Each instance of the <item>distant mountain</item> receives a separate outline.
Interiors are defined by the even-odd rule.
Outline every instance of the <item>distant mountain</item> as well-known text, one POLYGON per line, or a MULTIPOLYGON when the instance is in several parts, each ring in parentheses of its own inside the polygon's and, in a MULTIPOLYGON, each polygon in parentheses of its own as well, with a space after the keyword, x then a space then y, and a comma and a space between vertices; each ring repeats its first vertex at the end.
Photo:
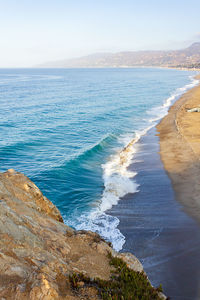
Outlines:
POLYGON ((174 67, 194 67, 200 65, 200 43, 193 43, 190 47, 183 49, 179 50, 163 51, 132 51, 113 53, 99 53, 73 59, 63 60, 46 63, 39 66, 39 67, 56 68, 94 68, 117 67, 137 67, 141 66, 174 67))

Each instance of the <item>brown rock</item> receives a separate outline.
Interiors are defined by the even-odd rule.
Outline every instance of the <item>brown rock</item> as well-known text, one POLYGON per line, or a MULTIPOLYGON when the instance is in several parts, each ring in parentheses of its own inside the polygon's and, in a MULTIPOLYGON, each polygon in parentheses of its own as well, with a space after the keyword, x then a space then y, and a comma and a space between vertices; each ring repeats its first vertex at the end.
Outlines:
POLYGON ((128 268, 132 269, 137 272, 141 272, 144 271, 142 264, 140 262, 133 254, 129 253, 121 253, 116 256, 120 258, 126 263, 127 267, 130 267, 128 268))
POLYGON ((58 210, 26 176, 11 169, 6 172, 0 174, 0 299, 31 300, 39 299, 44 300, 69 299, 67 300, 86 299, 99 299, 98 293, 96 288, 86 286, 81 280, 78 284, 79 288, 74 294, 69 281, 69 275, 76 273, 82 273, 88 277, 109 280, 111 268, 109 263, 108 252, 121 258, 126 262, 129 267, 139 271, 143 269, 139 261, 131 254, 120 254, 116 252, 96 233, 83 231, 76 231, 64 224, 61 216, 58 210))
MULTIPOLYGON (((97 255, 96 249, 91 248, 92 243, 97 243, 99 240, 107 246, 97 234, 91 232, 87 233, 86 231, 78 232, 63 224, 62 218, 58 210, 27 177, 13 170, 10 170, 0 175, 0 283, 0 298, 11 299, 80 299, 73 295, 69 284, 68 275, 74 272, 82 272, 88 276, 109 279, 110 273, 110 268, 107 257, 107 253, 100 253, 97 255)), ((84 291, 82 299, 89 299, 84 297, 84 291)))

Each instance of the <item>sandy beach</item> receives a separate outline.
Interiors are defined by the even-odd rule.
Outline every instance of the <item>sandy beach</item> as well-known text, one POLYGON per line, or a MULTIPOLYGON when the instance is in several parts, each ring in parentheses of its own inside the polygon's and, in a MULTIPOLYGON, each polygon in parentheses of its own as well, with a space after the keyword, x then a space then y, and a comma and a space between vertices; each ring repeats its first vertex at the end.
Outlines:
MULTIPOLYGON (((197 107, 200 107, 200 84, 183 95, 170 109, 167 116, 163 119, 157 127, 159 133, 160 143, 160 151, 161 159, 170 178, 175 192, 176 198, 183 206, 186 212, 188 213, 200 222, 200 176, 200 113, 196 112, 189 112, 186 110, 197 107)), ((198 75, 196 79, 200 79, 200 75, 198 75)))
POLYGON ((118 228, 127 239, 123 247, 123 251, 133 253, 141 260, 150 280, 155 287, 162 283, 165 294, 174 300, 195 300, 199 299, 199 294, 200 262, 199 258, 200 240, 200 225, 182 209, 182 205, 176 200, 172 186, 169 178, 160 159, 159 151, 160 147, 159 142, 159 138, 156 134, 156 128, 153 128, 146 133, 135 146, 137 150, 134 156, 134 160, 129 170, 137 172, 136 181, 139 185, 139 192, 134 194, 128 194, 115 206, 109 211, 109 214, 117 217, 120 221, 118 228))
POLYGON ((136 172, 136 181, 139 185, 139 193, 126 195, 120 202, 109 211, 110 215, 117 216, 120 222, 118 227, 126 239, 123 250, 129 252, 133 252, 142 262, 150 280, 155 286, 162 282, 165 294, 172 299, 180 300, 199 299, 200 292, 199 288, 200 268, 199 252, 200 246, 200 196, 200 188, 199 184, 200 174, 200 164, 199 160, 200 154, 200 135, 198 131, 200 127, 200 113, 195 112, 189 113, 187 109, 198 107, 200 103, 200 84, 183 95, 170 109, 168 114, 160 123, 157 128, 153 128, 136 143, 136 151, 133 162, 130 167, 130 171, 136 172))

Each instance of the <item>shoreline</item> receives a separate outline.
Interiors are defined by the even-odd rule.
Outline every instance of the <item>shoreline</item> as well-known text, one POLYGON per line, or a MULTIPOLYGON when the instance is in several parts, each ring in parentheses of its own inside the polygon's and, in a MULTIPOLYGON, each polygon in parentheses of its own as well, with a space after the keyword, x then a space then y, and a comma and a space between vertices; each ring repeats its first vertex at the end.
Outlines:
MULTIPOLYGON (((195 87, 194 87, 182 95, 170 108, 167 114, 156 127, 160 141, 160 155, 165 169, 171 181, 177 201, 183 205, 183 209, 200 223, 200 187, 199 183, 200 177, 200 137, 199 133, 200 123, 200 115, 196 112, 188 113, 187 110, 188 109, 200 106, 200 83, 195 87)), ((198 75, 194 78, 200 80, 200 75, 198 75)))
MULTIPOLYGON (((106 164, 112 172, 111 174, 118 174, 124 178, 124 182, 128 183, 129 188, 122 192, 116 185, 116 180, 111 182, 109 181, 104 183, 105 188, 104 193, 102 199, 104 199, 104 194, 109 193, 114 194, 115 198, 115 203, 111 203, 112 206, 105 210, 104 209, 105 214, 108 210, 112 210, 113 205, 119 205, 120 198, 126 197, 126 195, 130 193, 134 195, 140 191, 140 186, 135 179, 137 176, 137 172, 133 169, 131 167, 133 163, 132 161, 136 154, 135 147, 140 141, 152 128, 156 128, 159 122, 168 115, 168 111, 173 104, 175 100, 181 97, 196 86, 197 82, 196 83, 198 75, 192 77, 192 81, 188 84, 187 84, 180 88, 178 88, 167 98, 166 98, 164 103, 160 106, 162 110, 162 108, 166 108, 166 110, 162 112, 160 116, 159 115, 154 118, 150 122, 147 127, 137 132, 134 138, 133 138, 118 152, 111 156, 111 160, 108 161, 104 166, 105 168, 106 164)), ((121 248, 116 248, 117 252, 118 251, 122 250, 125 242, 125 235, 122 235, 123 239, 121 248)))
POLYGON ((172 299, 177 300, 197 299, 199 282, 198 282, 200 266, 199 256, 200 238, 200 228, 193 218, 183 211, 181 205, 176 201, 173 189, 160 158, 159 151, 159 138, 156 133, 156 128, 152 127, 139 141, 132 165, 129 170, 137 173, 135 179, 139 186, 139 193, 125 195, 117 205, 112 207, 108 214, 119 219, 119 223, 118 228, 125 238, 125 243, 122 251, 127 252, 134 253, 143 265, 148 277, 154 286, 158 286, 158 279, 162 282, 164 293, 172 299))

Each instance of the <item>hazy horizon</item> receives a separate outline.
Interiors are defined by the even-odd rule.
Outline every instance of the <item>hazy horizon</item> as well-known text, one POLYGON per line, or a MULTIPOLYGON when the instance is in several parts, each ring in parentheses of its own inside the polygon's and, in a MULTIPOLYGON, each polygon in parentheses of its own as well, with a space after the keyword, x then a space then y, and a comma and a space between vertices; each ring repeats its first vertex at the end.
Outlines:
POLYGON ((181 2, 177 0, 170 0, 166 3, 161 3, 157 0, 148 1, 144 0, 139 3, 130 0, 118 1, 110 0, 110 2, 103 0, 99 3, 95 3, 90 0, 82 1, 78 0, 73 2, 69 1, 59 0, 57 2, 45 0, 41 3, 37 0, 32 3, 22 0, 16 2, 9 0, 0 4, 0 13, 1 21, 0 31, 1 35, 0 68, 25 67, 30 67, 52 61, 75 58, 88 55, 95 53, 108 53, 128 51, 151 50, 174 50, 184 48, 195 42, 200 40, 198 14, 200 7, 200 3, 195 0, 181 2))

